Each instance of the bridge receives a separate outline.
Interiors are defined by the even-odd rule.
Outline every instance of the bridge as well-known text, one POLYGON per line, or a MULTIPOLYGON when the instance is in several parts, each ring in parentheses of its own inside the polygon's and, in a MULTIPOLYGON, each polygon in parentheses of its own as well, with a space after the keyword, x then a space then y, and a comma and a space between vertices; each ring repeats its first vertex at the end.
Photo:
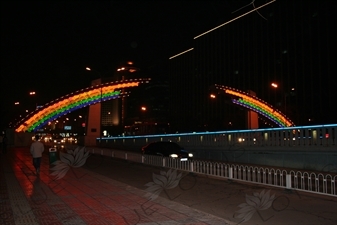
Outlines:
MULTIPOLYGON (((275 123, 279 128, 241 130, 172 134, 133 136, 111 137, 97 137, 96 142, 81 141, 84 146, 96 146, 137 151, 143 146, 152 141, 173 141, 194 152, 195 157, 206 159, 265 165, 274 165, 291 168, 321 170, 328 167, 337 168, 337 151, 336 140, 337 124, 331 124, 312 126, 296 126, 288 117, 268 103, 243 91, 222 85, 215 84, 214 88, 234 97, 231 101, 235 104, 253 111, 275 123)), ((140 78, 99 84, 80 90, 57 99, 34 111, 21 121, 15 130, 16 134, 16 140, 22 143, 31 141, 31 137, 23 137, 33 135, 28 132, 34 132, 41 128, 48 123, 72 111, 104 101, 119 98, 126 94, 125 89, 136 87, 143 83, 149 83, 150 78, 140 78)))
POLYGON ((141 147, 151 142, 158 141, 171 141, 176 142, 193 153, 195 158, 206 160, 272 166, 319 171, 332 171, 337 172, 337 124, 326 124, 328 125, 305 126, 301 126, 281 128, 274 128, 260 129, 207 132, 185 133, 157 135, 128 136, 116 137, 105 137, 101 139, 97 138, 97 146, 113 149, 126 150, 132 150, 136 152, 140 152, 141 147))
MULTIPOLYGON (((32 112, 19 122, 16 126, 15 132, 34 132, 50 122, 66 114, 81 108, 86 107, 101 102, 122 97, 127 92, 121 91, 127 88, 135 87, 144 82, 148 83, 150 79, 146 78, 124 80, 113 82, 103 83, 83 89, 59 98, 48 103, 32 112)), ((227 94, 234 96, 232 100, 233 103, 262 115, 276 124, 281 127, 287 127, 294 126, 293 122, 285 115, 271 105, 264 101, 243 91, 222 85, 214 84, 215 89, 223 90, 227 94)))
MULTIPOLYGON (((264 101, 245 92, 221 85, 215 85, 216 89, 221 90, 226 94, 233 96, 232 102, 256 112, 277 124, 279 128, 221 131, 211 132, 199 132, 153 135, 109 137, 98 137, 94 146, 89 146, 84 142, 80 143, 86 146, 91 153, 120 158, 141 163, 171 168, 223 178, 279 187, 336 196, 337 148, 336 142, 337 130, 337 124, 330 124, 311 126, 296 126, 283 114, 264 101), (141 147, 153 141, 171 141, 176 142, 194 154, 194 162, 188 163, 157 156, 145 157, 140 153, 141 147)), ((23 120, 16 129, 14 137, 16 143, 26 144, 30 142, 34 132, 56 118, 80 108, 123 96, 124 89, 136 87, 145 82, 149 82, 149 79, 134 79, 101 84, 87 88, 65 96, 49 103, 34 112, 23 120)))
POLYGON ((16 125, 18 127, 14 130, 17 132, 32 132, 36 131, 40 128, 52 121, 66 114, 81 108, 85 107, 101 102, 122 97, 128 93, 121 90, 133 87, 136 87, 145 82, 145 83, 149 82, 150 78, 141 78, 135 79, 124 80, 113 82, 109 82, 91 86, 85 89, 82 89, 52 101, 37 109, 28 115, 16 125))

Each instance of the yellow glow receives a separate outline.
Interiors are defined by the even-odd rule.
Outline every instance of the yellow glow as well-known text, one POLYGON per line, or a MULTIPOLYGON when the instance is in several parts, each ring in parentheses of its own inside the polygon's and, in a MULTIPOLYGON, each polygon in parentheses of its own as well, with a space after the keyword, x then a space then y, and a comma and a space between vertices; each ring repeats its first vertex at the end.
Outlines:
MULTIPOLYGON (((138 86, 143 79, 136 79, 133 82, 123 81, 127 83, 117 83, 109 84, 109 86, 97 86, 97 88, 87 91, 62 99, 57 99, 51 102, 49 106, 43 108, 35 114, 30 117, 17 128, 16 132, 26 131, 32 126, 36 123, 42 120, 52 113, 57 111, 68 106, 76 103, 83 100, 83 101, 96 96, 96 97, 102 94, 109 94, 116 91, 116 89, 121 89, 130 87, 134 87, 138 86)), ((18 102, 14 104, 20 104, 18 102)))
POLYGON ((185 51, 175 55, 169 58, 170 59, 174 58, 185 53, 190 51, 194 49, 195 48, 191 48, 185 51))
POLYGON ((271 114, 280 121, 286 124, 286 126, 292 126, 292 123, 279 112, 274 109, 261 101, 258 100, 245 94, 238 92, 240 91, 235 91, 230 89, 224 88, 226 94, 227 93, 236 96, 240 97, 241 98, 245 101, 250 102, 259 107, 268 113, 271 114))

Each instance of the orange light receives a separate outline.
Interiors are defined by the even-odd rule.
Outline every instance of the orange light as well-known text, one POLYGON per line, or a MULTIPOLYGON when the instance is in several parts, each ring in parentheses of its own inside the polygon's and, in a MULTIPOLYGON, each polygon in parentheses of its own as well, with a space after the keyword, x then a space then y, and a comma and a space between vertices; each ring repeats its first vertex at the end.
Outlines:
POLYGON ((271 85, 272 87, 277 88, 279 86, 275 83, 272 83, 271 85))

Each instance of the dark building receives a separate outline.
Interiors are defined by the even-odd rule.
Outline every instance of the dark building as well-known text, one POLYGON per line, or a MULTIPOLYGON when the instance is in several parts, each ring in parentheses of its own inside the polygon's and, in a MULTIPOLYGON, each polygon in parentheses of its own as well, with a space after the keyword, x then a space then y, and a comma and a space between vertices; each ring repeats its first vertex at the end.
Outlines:
MULTIPOLYGON (((336 86, 336 44, 336 3, 332 1, 268 1, 254 6, 259 10, 250 12, 254 8, 250 5, 233 14, 231 18, 216 27, 195 36, 187 50, 171 57, 169 61, 169 75, 170 93, 169 116, 173 132, 198 131, 209 131, 229 129, 246 129, 246 109, 232 105, 230 97, 220 93, 215 100, 209 97, 214 84, 225 85, 245 91, 252 90, 260 98, 274 106, 284 113, 297 125, 336 123, 335 108, 337 95, 335 90, 336 86), (271 86, 272 82, 278 83, 277 89, 271 86)), ((274 125, 269 121, 261 117, 260 127, 274 125)))

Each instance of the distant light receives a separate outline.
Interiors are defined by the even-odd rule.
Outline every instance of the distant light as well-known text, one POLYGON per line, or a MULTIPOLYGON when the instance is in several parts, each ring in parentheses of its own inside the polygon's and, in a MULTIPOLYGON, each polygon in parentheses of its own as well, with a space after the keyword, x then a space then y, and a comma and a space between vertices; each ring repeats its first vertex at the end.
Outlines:
POLYGON ((210 96, 211 98, 215 98, 217 97, 213 94, 211 94, 210 96))
POLYGON ((91 71, 91 68, 87 67, 85 69, 89 71, 91 71))
POLYGON ((21 104, 18 102, 13 103, 16 105, 17 105, 21 104))
POLYGON ((277 88, 279 86, 275 83, 272 83, 271 85, 272 87, 277 88))
POLYGON ((133 65, 133 62, 129 61, 130 62, 126 62, 128 63, 126 64, 133 65))
POLYGON ((195 48, 191 48, 187 50, 173 56, 168 59, 170 59, 174 58, 185 53, 190 51, 194 49, 195 48))

